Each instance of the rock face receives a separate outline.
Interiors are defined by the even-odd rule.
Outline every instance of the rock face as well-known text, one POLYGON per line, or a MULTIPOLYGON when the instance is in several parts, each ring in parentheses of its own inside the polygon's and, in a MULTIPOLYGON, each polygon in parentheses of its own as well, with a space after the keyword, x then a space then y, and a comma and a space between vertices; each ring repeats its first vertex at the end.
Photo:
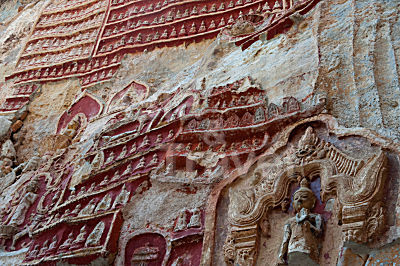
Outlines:
POLYGON ((184 1, 74 0, 22 1, 0 0, 0 177, 2 181, 0 188, 0 263, 5 265, 353 265, 397 263, 400 232, 399 174, 400 128, 399 115, 400 5, 398 1, 239 0, 231 1, 184 1))

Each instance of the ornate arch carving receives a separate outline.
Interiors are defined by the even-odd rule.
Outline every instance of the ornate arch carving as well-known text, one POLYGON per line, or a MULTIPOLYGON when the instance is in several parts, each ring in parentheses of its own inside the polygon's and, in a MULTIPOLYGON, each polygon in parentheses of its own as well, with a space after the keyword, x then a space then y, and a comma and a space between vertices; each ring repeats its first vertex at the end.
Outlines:
POLYGON ((71 124, 72 121, 78 117, 81 117, 85 124, 91 119, 95 118, 97 116, 101 113, 103 108, 103 104, 95 97, 91 95, 86 92, 84 92, 82 96, 75 102, 71 106, 68 110, 63 113, 60 117, 57 125, 56 134, 58 134, 64 130, 67 126, 71 124))
POLYGON ((229 196, 230 200, 228 209, 229 231, 224 246, 224 253, 226 264, 243 265, 254 265, 256 261, 259 240, 260 222, 262 218, 268 217, 268 210, 282 206, 289 197, 291 184, 298 182, 304 177, 311 181, 319 178, 321 183, 321 198, 324 202, 331 198, 335 198, 339 207, 338 218, 341 224, 342 238, 344 242, 350 241, 363 244, 373 240, 385 229, 384 212, 381 202, 386 174, 386 156, 382 148, 376 148, 373 153, 360 159, 346 153, 328 141, 324 141, 317 136, 312 127, 308 127, 291 150, 287 148, 287 153, 283 155, 281 169, 274 171, 274 167, 270 167, 265 171, 254 166, 253 181, 243 189, 229 188, 229 196))

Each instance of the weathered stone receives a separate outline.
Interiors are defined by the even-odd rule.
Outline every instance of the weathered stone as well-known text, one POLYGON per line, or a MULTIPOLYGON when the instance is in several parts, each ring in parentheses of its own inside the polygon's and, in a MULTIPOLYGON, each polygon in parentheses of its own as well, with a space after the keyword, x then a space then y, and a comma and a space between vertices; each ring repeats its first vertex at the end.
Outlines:
POLYGON ((7 138, 9 133, 10 133, 10 128, 12 124, 12 122, 6 118, 0 116, 0 139, 2 139, 7 138))
POLYGON ((400 5, 397 1, 240 0, 228 1, 133 1, 111 0, 55 1, 26 1, 2 0, 0 4, 0 141, 2 147, 0 166, 0 241, 2 248, 0 263, 6 265, 74 264, 107 265, 358 265, 397 262, 396 247, 400 235, 399 166, 400 144, 399 99, 400 5))

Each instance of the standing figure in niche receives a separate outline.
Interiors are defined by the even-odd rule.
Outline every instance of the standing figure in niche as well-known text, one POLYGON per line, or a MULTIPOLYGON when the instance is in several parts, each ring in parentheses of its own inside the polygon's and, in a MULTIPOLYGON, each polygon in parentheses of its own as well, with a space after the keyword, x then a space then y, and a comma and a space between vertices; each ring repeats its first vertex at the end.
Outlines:
POLYGON ((293 194, 293 207, 296 213, 295 217, 289 218, 284 227, 284 231, 283 240, 280 248, 278 260, 278 265, 318 265, 317 260, 318 262, 320 243, 319 237, 320 238, 322 231, 322 220, 321 215, 312 213, 311 211, 314 207, 316 200, 316 198, 309 186, 308 180, 304 178, 301 182, 301 187, 293 194), (285 259, 288 263, 286 264, 285 259))

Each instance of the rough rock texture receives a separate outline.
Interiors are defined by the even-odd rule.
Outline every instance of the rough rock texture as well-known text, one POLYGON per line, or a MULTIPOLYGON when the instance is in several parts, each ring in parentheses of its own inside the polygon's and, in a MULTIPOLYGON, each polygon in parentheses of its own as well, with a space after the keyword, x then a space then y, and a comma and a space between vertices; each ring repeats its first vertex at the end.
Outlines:
POLYGON ((295 257, 306 266, 312 261, 321 265, 354 265, 394 263, 398 260, 398 240, 400 232, 399 166, 400 138, 400 83, 400 3, 396 1, 264 1, 207 1, 87 1, 20 1, 0 0, 0 141, 2 148, 0 167, 1 243, 0 261, 2 265, 272 265, 289 262, 295 257), (284 225, 302 213, 294 208, 294 196, 305 179, 316 201, 303 220, 286 230, 284 225), (60 24, 68 27, 65 33, 35 34, 60 24), (284 247, 285 237, 288 243, 300 238, 301 248, 284 247), (67 54, 84 53, 85 47, 91 47, 90 54, 70 59, 67 54), (68 40, 72 48, 56 47, 57 40, 68 40), (319 227, 314 217, 322 217, 321 232, 309 226, 319 227), (90 40, 78 34, 88 32, 96 29, 90 40), (129 37, 138 38, 140 32, 143 39, 129 43, 129 37), (302 234, 295 230, 296 225, 304 226, 302 234), (313 252, 303 252, 314 245, 313 252), (82 27, 79 21, 90 21, 82 27), (46 54, 55 58, 44 60, 46 54), (11 140, 13 150, 7 147, 11 140))

